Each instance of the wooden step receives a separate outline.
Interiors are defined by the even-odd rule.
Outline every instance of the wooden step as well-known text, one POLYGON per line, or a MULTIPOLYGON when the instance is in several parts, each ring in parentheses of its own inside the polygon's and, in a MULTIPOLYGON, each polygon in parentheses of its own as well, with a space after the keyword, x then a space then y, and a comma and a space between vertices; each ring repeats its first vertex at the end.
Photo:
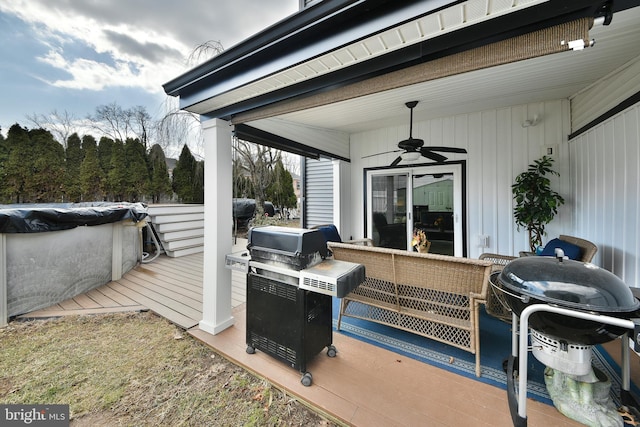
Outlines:
POLYGON ((193 229, 204 229, 204 220, 201 221, 191 221, 179 223, 155 224, 153 225, 157 232, 164 233, 178 231, 193 229))
POLYGON ((204 205, 200 204, 179 204, 177 205, 152 205, 148 207, 148 212, 149 216, 153 216, 168 215, 177 214, 200 213, 204 213, 204 205))
POLYGON ((172 232, 165 233, 161 233, 160 237, 162 241, 166 241, 169 242, 177 240, 186 239, 197 237, 204 237, 204 228, 195 228, 194 229, 190 229, 172 232))
POLYGON ((155 216, 151 216, 152 223, 157 224, 177 223, 181 222, 196 221, 204 220, 204 213, 191 213, 189 214, 178 214, 155 216))
POLYGON ((163 246, 166 251, 192 247, 195 246, 204 246, 204 237, 197 237, 195 238, 185 239, 163 242, 163 246))
POLYGON ((176 250, 170 251, 166 251, 167 256, 172 257, 180 257, 193 254, 204 252, 204 246, 194 246, 196 247, 187 248, 176 250))

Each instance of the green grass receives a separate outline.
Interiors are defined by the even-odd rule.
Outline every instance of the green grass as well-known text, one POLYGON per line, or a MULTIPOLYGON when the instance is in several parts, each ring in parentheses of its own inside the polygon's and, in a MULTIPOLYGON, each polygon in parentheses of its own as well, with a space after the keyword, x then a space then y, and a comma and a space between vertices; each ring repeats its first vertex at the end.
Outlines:
POLYGON ((151 313, 130 313, 94 316, 77 316, 45 321, 15 322, 0 330, 0 402, 28 404, 69 404, 72 425, 227 426, 333 425, 283 392, 226 360, 181 330, 151 313))

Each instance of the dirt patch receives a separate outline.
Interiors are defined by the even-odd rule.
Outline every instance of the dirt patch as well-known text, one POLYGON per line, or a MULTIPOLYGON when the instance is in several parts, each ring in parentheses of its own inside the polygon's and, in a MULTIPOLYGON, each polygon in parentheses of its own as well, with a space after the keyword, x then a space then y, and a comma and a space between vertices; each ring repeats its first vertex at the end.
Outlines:
POLYGON ((335 426, 285 393, 230 362, 164 319, 147 312, 143 313, 126 313, 92 316, 76 316, 43 321, 15 322, 0 330, 0 402, 30 404, 70 404, 71 426, 153 425, 190 426, 214 425, 221 426, 335 426))

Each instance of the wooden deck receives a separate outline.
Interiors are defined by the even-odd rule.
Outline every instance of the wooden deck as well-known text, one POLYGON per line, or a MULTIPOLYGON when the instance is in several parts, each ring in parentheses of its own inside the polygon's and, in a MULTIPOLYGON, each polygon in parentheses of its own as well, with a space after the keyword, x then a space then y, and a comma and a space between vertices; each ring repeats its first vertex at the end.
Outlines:
POLYGON ((84 294, 67 300, 48 308, 25 314, 22 318, 37 318, 79 314, 91 314, 127 311, 150 310, 185 329, 196 326, 202 318, 202 276, 203 254, 199 253, 179 258, 173 258, 162 256, 150 263, 140 265, 127 273, 120 279, 109 283, 84 294))
MULTIPOLYGON (((20 316, 22 318, 44 318, 78 314, 93 314, 128 311, 150 310, 183 328, 188 329, 198 325, 202 317, 203 254, 198 253, 177 258, 173 258, 162 255, 150 263, 140 265, 127 273, 120 279, 106 284, 93 290, 49 307, 20 316)), ((233 271, 232 276, 232 306, 235 307, 245 302, 246 294, 244 274, 233 271)), ((246 248, 246 240, 239 239, 232 250, 239 251, 246 248)))
MULTIPOLYGON (((338 351, 337 357, 329 358, 322 352, 308 364, 308 369, 313 375, 313 385, 305 388, 300 382, 300 374, 295 370, 259 351, 252 355, 246 354, 244 290, 244 275, 233 275, 235 325, 215 336, 202 331, 197 326, 202 314, 202 253, 179 258, 160 257, 151 263, 142 265, 129 272, 120 280, 109 283, 92 291, 49 308, 23 316, 28 318, 134 310, 151 310, 180 326, 218 353, 258 376, 263 378, 340 424, 359 426, 457 426, 462 425, 489 426, 512 426, 505 391, 434 367, 334 332, 333 339, 338 351)), ((554 407, 529 400, 527 410, 529 426, 580 426, 559 413, 554 407)), ((640 370, 640 363, 633 353, 634 381, 640 370)), ((619 347, 617 340, 612 347, 614 354, 619 347)))

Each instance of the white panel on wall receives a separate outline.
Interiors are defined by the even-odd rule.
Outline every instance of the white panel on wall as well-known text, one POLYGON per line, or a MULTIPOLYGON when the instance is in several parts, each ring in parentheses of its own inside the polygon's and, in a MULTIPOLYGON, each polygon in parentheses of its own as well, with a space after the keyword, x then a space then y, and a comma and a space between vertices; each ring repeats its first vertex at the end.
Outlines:
MULTIPOLYGON (((560 147, 556 164, 562 176, 554 181, 554 189, 562 189, 560 194, 566 195, 569 200, 557 217, 548 228, 548 239, 572 229, 573 209, 570 192, 571 171, 567 166, 568 151, 566 137, 569 125, 568 100, 557 100, 460 115, 415 123, 413 137, 425 139, 425 145, 441 145, 467 148, 468 155, 450 155, 449 160, 466 160, 467 256, 476 258, 483 252, 493 252, 512 255, 528 248, 526 231, 517 229, 513 221, 511 186, 516 176, 527 169, 528 165, 542 156, 544 145, 554 144, 560 147), (538 125, 524 128, 521 123, 537 114, 542 118, 538 125), (489 247, 479 247, 479 235, 489 236, 489 247)), ((351 194, 363 194, 363 168, 388 166, 399 153, 362 158, 371 154, 397 149, 397 142, 408 137, 408 126, 400 126, 351 135, 351 194)), ((357 198, 352 200, 351 217, 354 234, 363 235, 364 225, 363 220, 364 200, 357 198)))
POLYGON ((577 94, 571 100, 572 126, 572 132, 576 131, 626 99, 631 95, 640 91, 640 57, 638 57, 616 72, 604 77, 602 80, 577 94))
POLYGON ((590 240, 598 246, 595 263, 617 275, 630 286, 640 287, 640 268, 638 256, 640 252, 640 217, 638 213, 640 206, 640 187, 638 173, 640 166, 640 104, 636 104, 623 112, 600 124, 570 141, 570 161, 574 186, 572 196, 575 200, 575 234, 590 240))
POLYGON ((271 118, 248 123, 250 125, 262 130, 287 138, 304 145, 311 146, 331 154, 345 158, 349 157, 349 137, 346 133, 296 124, 292 122, 276 118, 271 118))

